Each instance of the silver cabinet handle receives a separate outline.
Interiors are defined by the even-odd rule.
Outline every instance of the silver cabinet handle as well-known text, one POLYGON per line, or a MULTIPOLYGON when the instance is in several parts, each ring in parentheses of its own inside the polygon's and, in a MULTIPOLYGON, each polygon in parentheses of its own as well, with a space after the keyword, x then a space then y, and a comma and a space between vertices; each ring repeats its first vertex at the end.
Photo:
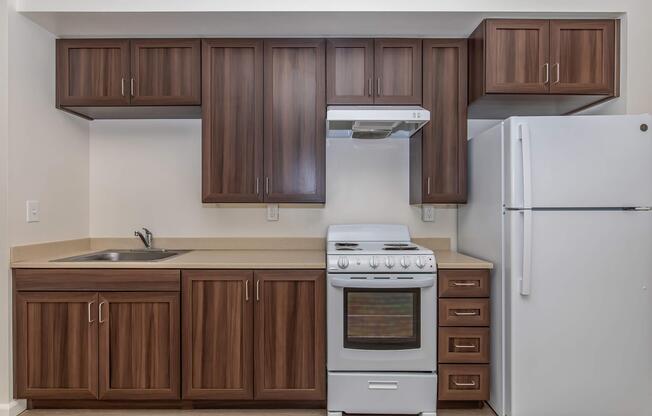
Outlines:
POLYGON ((475 345, 466 345, 454 344, 454 348, 465 349, 474 349, 478 347, 475 345))
POLYGON ((256 280, 256 301, 260 301, 260 293, 259 286, 260 280, 256 280))
POLYGON ((125 82, 124 78, 121 78, 121 94, 124 98, 125 94, 125 91, 124 80, 125 82))
POLYGON ((249 280, 245 280, 245 301, 249 302, 249 280))
POLYGON ((550 80, 550 68, 549 63, 545 63, 544 66, 544 71, 545 77, 544 84, 548 84, 550 80))
POLYGON ((553 68, 556 68, 556 78, 554 82, 556 84, 560 82, 560 65, 559 63, 555 63, 553 66, 553 68))
POLYGON ((379 76, 377 79, 377 96, 381 97, 381 79, 379 76))
POLYGON ((90 301, 92 302, 88 302, 88 323, 92 323, 95 321, 92 318, 91 312, 91 308, 95 301, 90 301))
POLYGON ((452 382, 458 387, 476 387, 476 383, 474 381, 470 383, 459 383, 455 381, 452 382))
POLYGON ((372 78, 369 78, 368 81, 368 96, 370 96, 371 97, 373 93, 373 84, 372 86, 373 81, 372 78))
POLYGON ((456 316, 476 316, 480 314, 477 312, 461 312, 453 311, 453 314, 456 316))
POLYGON ((130 93, 133 98, 134 95, 134 78, 132 77, 130 81, 130 93))
POLYGON ((452 285, 458 287, 471 287, 476 286, 478 285, 474 282, 467 283, 459 282, 452 282, 452 285))
POLYGON ((255 182, 255 194, 258 195, 259 195, 259 177, 256 177, 255 182))
POLYGON ((427 195, 430 195, 431 193, 431 178, 429 177, 427 177, 427 195))
POLYGON ((265 192, 268 196, 270 192, 270 184, 269 177, 266 177, 265 180, 265 192))
POLYGON ((104 302, 100 302, 99 307, 98 314, 99 312, 99 323, 103 323, 106 321, 102 319, 103 315, 103 306, 106 302, 102 301, 104 302))

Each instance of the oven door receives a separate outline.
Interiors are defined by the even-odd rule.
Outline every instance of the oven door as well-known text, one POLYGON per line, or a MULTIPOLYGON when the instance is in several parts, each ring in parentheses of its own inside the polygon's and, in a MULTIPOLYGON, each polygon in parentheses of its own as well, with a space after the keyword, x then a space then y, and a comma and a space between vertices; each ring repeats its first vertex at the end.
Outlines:
POLYGON ((332 275, 328 276, 328 371, 434 371, 436 363, 436 344, 435 335, 436 321, 435 274, 403 275, 332 275))

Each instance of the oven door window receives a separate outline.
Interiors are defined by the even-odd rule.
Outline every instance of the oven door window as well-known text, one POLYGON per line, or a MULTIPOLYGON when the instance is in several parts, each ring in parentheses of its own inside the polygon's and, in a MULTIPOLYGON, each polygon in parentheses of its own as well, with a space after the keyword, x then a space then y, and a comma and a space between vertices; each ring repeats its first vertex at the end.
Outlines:
POLYGON ((376 289, 344 288, 344 347, 352 349, 383 350, 417 349, 421 347, 420 338, 420 289, 376 289))

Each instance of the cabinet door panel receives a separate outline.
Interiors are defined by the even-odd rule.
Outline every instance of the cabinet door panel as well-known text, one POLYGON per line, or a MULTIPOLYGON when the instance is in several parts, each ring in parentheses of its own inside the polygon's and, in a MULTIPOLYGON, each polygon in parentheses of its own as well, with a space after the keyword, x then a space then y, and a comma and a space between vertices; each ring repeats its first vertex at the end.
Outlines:
POLYGON ((264 62, 265 80, 264 140, 265 202, 324 202, 325 190, 325 41, 320 39, 265 40, 264 62))
POLYGON ((467 98, 467 49, 465 40, 426 40, 424 44, 424 107, 431 112, 431 121, 423 127, 422 157, 423 175, 421 186, 424 203, 462 203, 466 201, 466 164, 467 154, 466 150, 467 138, 466 128, 467 98))
POLYGON ((132 293, 128 292, 100 293, 99 340, 99 383, 100 399, 114 400, 119 399, 135 400, 158 399, 179 399, 179 293, 161 292, 132 293))
POLYGON ((203 202, 263 202, 262 170, 263 166, 263 47, 261 40, 211 39, 203 41, 203 125, 202 129, 203 143, 202 157, 203 161, 203 202))
POLYGON ((375 104, 422 104, 422 42, 418 39, 375 39, 375 75, 376 79, 375 104))
POLYGON ((15 292, 15 361, 16 398, 43 399, 96 399, 98 394, 97 375, 97 293, 43 292, 15 292))
POLYGON ((131 72, 130 89, 132 105, 201 105, 201 90, 200 41, 196 39, 140 39, 131 41, 131 72))
POLYGON ((551 56, 551 92, 567 94, 613 94, 615 78, 615 20, 592 21, 588 20, 554 20, 550 22, 551 56))
POLYGON ((129 41, 118 39, 67 39, 57 41, 57 89, 58 105, 65 106, 94 106, 129 105, 128 85, 129 75, 129 41))
POLYGON ((255 350, 255 399, 302 400, 323 400, 325 396, 325 286, 323 270, 296 270, 290 271, 280 270, 278 271, 255 271, 256 289, 255 324, 256 341, 255 350))
POLYGON ((253 271, 244 271, 214 270, 210 271, 184 271, 183 290, 183 399, 242 400, 253 399, 253 271))
POLYGON ((547 93, 549 88, 549 56, 549 20, 488 20, 486 24, 486 93, 547 93))
POLYGON ((328 39, 327 44, 327 104, 373 104, 373 71, 373 39, 328 39))

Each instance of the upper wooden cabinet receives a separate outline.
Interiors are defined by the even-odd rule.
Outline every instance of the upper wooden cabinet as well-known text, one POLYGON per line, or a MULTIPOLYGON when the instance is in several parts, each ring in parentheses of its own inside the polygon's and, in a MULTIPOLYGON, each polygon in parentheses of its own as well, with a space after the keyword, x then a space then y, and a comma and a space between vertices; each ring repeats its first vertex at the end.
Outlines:
POLYGON ((325 41, 321 39, 273 39, 264 41, 264 201, 269 202, 308 202, 321 203, 325 202, 325 116, 326 110, 325 87, 325 41))
POLYGON ((327 49, 327 100, 329 104, 421 104, 421 39, 329 39, 327 49))
POLYGON ((482 22, 469 39, 470 78, 469 83, 470 118, 502 118, 514 115, 555 115, 571 113, 605 100, 618 96, 618 69, 619 65, 618 42, 619 25, 617 20, 514 20, 490 19, 482 22))
POLYGON ((467 44, 466 39, 432 39, 423 41, 423 105, 431 114, 430 122, 425 125, 422 130, 410 139, 410 200, 411 204, 434 203, 465 203, 467 195, 466 181, 467 157, 467 44))
POLYGON ((263 40, 210 39, 203 41, 203 70, 202 147, 202 158, 203 202, 263 202, 263 40))
POLYGON ((201 103, 200 41, 196 39, 57 39, 57 106, 66 110, 91 119, 100 118, 189 118, 198 116, 201 103))

